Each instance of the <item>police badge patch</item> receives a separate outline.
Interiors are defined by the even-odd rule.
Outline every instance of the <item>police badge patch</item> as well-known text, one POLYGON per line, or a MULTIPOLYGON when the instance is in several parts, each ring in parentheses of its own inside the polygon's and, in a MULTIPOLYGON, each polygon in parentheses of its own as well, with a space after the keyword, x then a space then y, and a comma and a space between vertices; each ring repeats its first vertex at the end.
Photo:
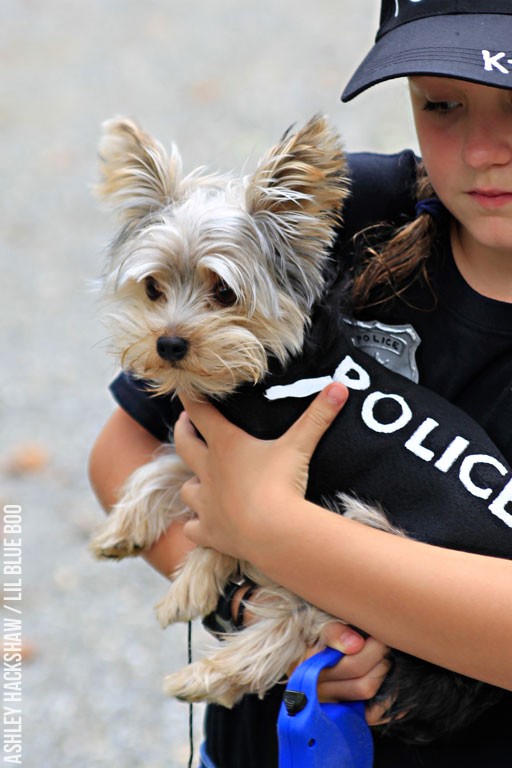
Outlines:
POLYGON ((361 350, 389 369, 404 376, 415 383, 419 382, 419 375, 416 363, 416 352, 421 340, 411 324, 392 326, 377 320, 373 321, 364 321, 343 317, 344 321, 351 329, 349 334, 351 341, 355 347, 361 350))

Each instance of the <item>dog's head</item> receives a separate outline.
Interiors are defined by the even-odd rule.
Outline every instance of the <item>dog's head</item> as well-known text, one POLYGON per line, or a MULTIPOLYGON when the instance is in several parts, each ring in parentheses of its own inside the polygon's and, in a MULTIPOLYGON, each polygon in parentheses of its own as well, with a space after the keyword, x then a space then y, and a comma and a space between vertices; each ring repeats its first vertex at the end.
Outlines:
POLYGON ((122 227, 111 247, 109 263, 102 284, 114 346, 124 368, 151 383, 157 392, 185 391, 191 396, 227 394, 242 382, 258 382, 266 373, 269 354, 284 363, 290 355, 300 350, 310 309, 322 292, 324 267, 347 190, 344 157, 337 137, 323 118, 315 117, 299 131, 288 133, 260 162, 253 175, 238 178, 206 174, 202 168, 184 176, 176 146, 169 153, 128 118, 106 121, 100 149, 102 180, 98 187, 99 195, 115 210, 122 227))

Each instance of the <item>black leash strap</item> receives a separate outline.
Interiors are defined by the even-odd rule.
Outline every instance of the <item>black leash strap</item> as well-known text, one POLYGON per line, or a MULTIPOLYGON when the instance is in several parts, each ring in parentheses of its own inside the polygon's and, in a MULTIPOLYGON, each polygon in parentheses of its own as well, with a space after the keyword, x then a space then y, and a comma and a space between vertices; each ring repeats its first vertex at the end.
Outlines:
MULTIPOLYGON (((191 701, 189 704, 189 757, 188 768, 192 768, 194 757, 194 734, 193 711, 193 704, 191 701)), ((192 622, 189 620, 187 628, 187 663, 192 664, 192 622)))

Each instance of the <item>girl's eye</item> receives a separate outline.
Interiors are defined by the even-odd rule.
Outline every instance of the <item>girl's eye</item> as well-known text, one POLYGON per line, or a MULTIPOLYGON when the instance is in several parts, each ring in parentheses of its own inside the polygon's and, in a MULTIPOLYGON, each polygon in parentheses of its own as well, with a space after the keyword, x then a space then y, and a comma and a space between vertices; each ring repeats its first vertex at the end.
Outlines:
POLYGON ((422 110, 426 111, 435 112, 442 114, 447 114, 451 112, 460 106, 460 102, 455 101, 437 101, 437 102, 426 100, 422 110))
POLYGON ((219 280, 214 287, 213 294, 215 301, 223 306, 231 306, 235 304, 237 299, 235 292, 222 280, 219 280))
POLYGON ((164 296, 164 294, 159 285, 157 281, 151 276, 145 277, 145 291, 147 296, 149 300, 153 302, 157 301, 164 296))

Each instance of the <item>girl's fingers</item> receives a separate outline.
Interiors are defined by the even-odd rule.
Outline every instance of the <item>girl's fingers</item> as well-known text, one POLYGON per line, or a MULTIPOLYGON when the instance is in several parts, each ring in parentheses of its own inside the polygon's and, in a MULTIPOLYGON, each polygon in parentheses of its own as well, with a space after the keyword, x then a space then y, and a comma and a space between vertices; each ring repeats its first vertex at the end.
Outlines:
POLYGON ((345 654, 350 655, 361 652, 365 645, 365 640, 358 632, 342 622, 332 621, 324 628, 321 635, 321 639, 324 644, 330 647, 340 651, 345 654))
POLYGON ((385 645, 371 637, 365 640, 354 630, 339 623, 332 622, 323 629, 322 636, 322 642, 345 653, 344 658, 333 667, 324 669, 320 674, 318 690, 320 700, 325 701, 354 700, 367 700, 373 698, 378 691, 390 667, 390 663, 387 658, 389 650, 385 645))
POLYGON ((185 396, 181 398, 188 415, 180 417, 175 428, 175 441, 177 453, 193 473, 198 476, 200 482, 186 484, 181 494, 184 501, 199 518, 186 524, 184 532, 194 543, 209 546, 234 556, 243 557, 244 549, 259 521, 259 516, 254 516, 263 488, 269 484, 277 485, 275 492, 295 499, 298 493, 303 496, 306 488, 309 461, 319 440, 341 409, 348 395, 347 388, 340 384, 331 384, 318 396, 294 425, 278 439, 267 441, 255 439, 231 423, 210 403, 193 401, 185 396), (198 429, 202 438, 195 433, 194 426, 198 429))
MULTIPOLYGON (((348 679, 353 679, 363 677, 373 670, 385 660, 387 665, 388 647, 371 637, 364 641, 364 645, 360 651, 344 657, 339 663, 343 670, 343 676, 348 679)), ((336 676, 336 666, 322 671, 323 679, 327 680, 336 676)))
POLYGON ((213 436, 221 430, 228 431, 230 430, 239 431, 237 427, 230 422, 209 402, 193 400, 180 393, 179 397, 191 422, 198 430, 208 444, 213 436))
POLYGON ((187 413, 182 412, 177 421, 174 428, 174 440, 177 453, 191 471, 197 474, 199 474, 203 467, 207 458, 208 449, 205 443, 198 435, 187 413))
MULTIPOLYGON (((180 495, 184 504, 192 510, 196 509, 198 505, 198 498, 201 491, 201 485, 198 477, 194 476, 184 483, 181 488, 180 495)), ((195 544, 201 544, 200 533, 200 520, 196 517, 192 517, 184 523, 183 531, 187 539, 195 544)))
MULTIPOLYGON (((386 660, 382 660, 371 670, 363 677, 323 681, 319 679, 318 690, 318 694, 319 700, 325 702, 348 701, 367 701, 373 698, 378 692, 390 668, 390 663, 386 660)), ((382 713, 380 710, 373 713, 373 718, 377 719, 381 717, 382 713)))
POLYGON ((342 383, 334 382, 327 387, 317 396, 306 410, 283 436, 284 440, 293 444, 298 451, 311 458, 318 443, 328 428, 342 409, 348 397, 348 390, 342 383))
MULTIPOLYGON (((299 452, 312 455, 320 439, 339 413, 348 398, 348 389, 342 384, 338 382, 333 382, 320 393, 306 410, 281 438, 295 445, 299 452)), ((214 406, 207 402, 191 400, 184 395, 180 395, 180 399, 190 419, 208 443, 218 430, 222 429, 225 436, 242 431, 224 417, 214 406)))

